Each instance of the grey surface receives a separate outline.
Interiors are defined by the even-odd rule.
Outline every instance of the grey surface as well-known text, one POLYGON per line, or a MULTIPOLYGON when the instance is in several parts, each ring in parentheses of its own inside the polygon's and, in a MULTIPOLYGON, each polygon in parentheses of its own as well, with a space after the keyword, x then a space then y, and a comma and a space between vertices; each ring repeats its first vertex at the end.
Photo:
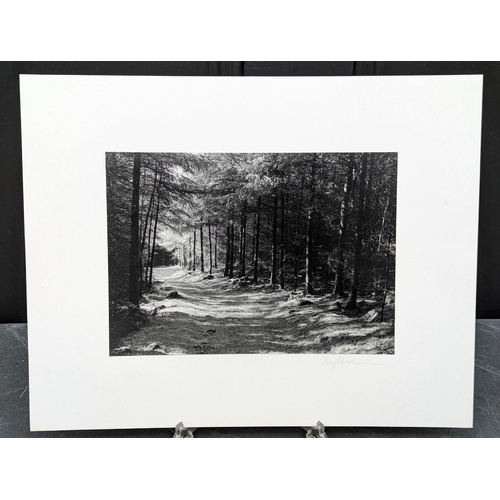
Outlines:
MULTIPOLYGON (((474 425, 472 429, 397 428, 326 428, 329 437, 474 437, 500 437, 500 320, 478 320, 476 336, 474 425)), ((41 432, 32 433, 29 429, 29 395, 28 372, 27 330, 25 324, 0 325, 0 437, 160 437, 171 437, 174 429, 115 430, 87 431, 41 432)), ((300 428, 202 428, 195 432, 195 438, 230 438, 253 437, 259 438, 280 437, 305 437, 305 431, 300 428)))

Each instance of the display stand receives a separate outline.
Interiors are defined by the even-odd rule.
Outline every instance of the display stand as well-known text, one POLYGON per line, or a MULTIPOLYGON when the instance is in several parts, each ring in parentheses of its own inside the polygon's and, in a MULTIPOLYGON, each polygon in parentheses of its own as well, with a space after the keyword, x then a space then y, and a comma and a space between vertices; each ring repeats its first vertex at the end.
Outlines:
MULTIPOLYGON (((325 427, 319 420, 315 426, 309 427, 302 427, 306 432, 306 438, 328 438, 326 432, 325 427)), ((194 438, 194 433, 198 428, 186 428, 183 423, 184 422, 179 422, 176 426, 174 430, 173 438, 194 438)))
POLYGON ((194 434, 193 434, 196 430, 196 428, 192 428, 190 429, 185 427, 182 421, 176 425, 176 426, 174 430, 173 438, 194 438, 194 434))
POLYGON ((317 426, 308 427, 304 427, 304 430, 306 430, 306 438, 328 438, 327 434, 326 433, 325 426, 321 423, 323 422, 318 421, 316 425, 317 426))

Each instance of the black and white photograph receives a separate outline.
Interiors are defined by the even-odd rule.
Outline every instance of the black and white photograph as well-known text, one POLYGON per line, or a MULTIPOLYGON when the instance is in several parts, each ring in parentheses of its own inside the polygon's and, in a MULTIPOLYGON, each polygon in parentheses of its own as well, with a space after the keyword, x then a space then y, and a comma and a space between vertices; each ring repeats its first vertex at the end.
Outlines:
POLYGON ((292 353, 297 354, 395 354, 394 338, 396 228, 397 152, 304 153, 173 153, 111 152, 106 155, 109 288, 110 356, 292 353))

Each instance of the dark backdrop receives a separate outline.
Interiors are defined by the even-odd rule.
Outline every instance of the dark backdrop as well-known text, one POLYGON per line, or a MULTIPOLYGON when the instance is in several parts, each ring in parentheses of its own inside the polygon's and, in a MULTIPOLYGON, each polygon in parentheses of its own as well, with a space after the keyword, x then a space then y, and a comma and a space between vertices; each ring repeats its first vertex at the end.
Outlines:
POLYGON ((2 62, 0 66, 0 323, 26 322, 26 279, 24 253, 24 241, 19 86, 19 74, 157 75, 242 76, 299 76, 407 75, 460 74, 484 74, 484 80, 480 210, 479 231, 477 298, 477 318, 500 318, 500 273, 496 258, 500 255, 500 225, 497 221, 500 211, 500 73, 500 62, 2 62))

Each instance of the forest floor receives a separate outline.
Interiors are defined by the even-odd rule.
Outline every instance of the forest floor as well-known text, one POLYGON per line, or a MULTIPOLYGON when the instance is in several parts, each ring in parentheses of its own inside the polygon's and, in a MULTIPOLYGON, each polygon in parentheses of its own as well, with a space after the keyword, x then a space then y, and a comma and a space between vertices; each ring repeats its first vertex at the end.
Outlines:
MULTIPOLYGON (((366 316, 347 316, 337 301, 330 295, 304 297, 266 284, 255 285, 243 280, 230 280, 215 272, 212 279, 207 279, 207 273, 189 272, 179 267, 157 267, 155 271, 154 291, 144 296, 141 307, 149 319, 138 331, 131 332, 111 346, 111 355, 219 354, 282 353, 386 354, 394 354, 394 319, 383 322, 368 322, 366 316)), ((362 298, 365 313, 376 306, 375 299, 362 298)), ((393 306, 386 306, 387 317, 393 318, 393 306)))

